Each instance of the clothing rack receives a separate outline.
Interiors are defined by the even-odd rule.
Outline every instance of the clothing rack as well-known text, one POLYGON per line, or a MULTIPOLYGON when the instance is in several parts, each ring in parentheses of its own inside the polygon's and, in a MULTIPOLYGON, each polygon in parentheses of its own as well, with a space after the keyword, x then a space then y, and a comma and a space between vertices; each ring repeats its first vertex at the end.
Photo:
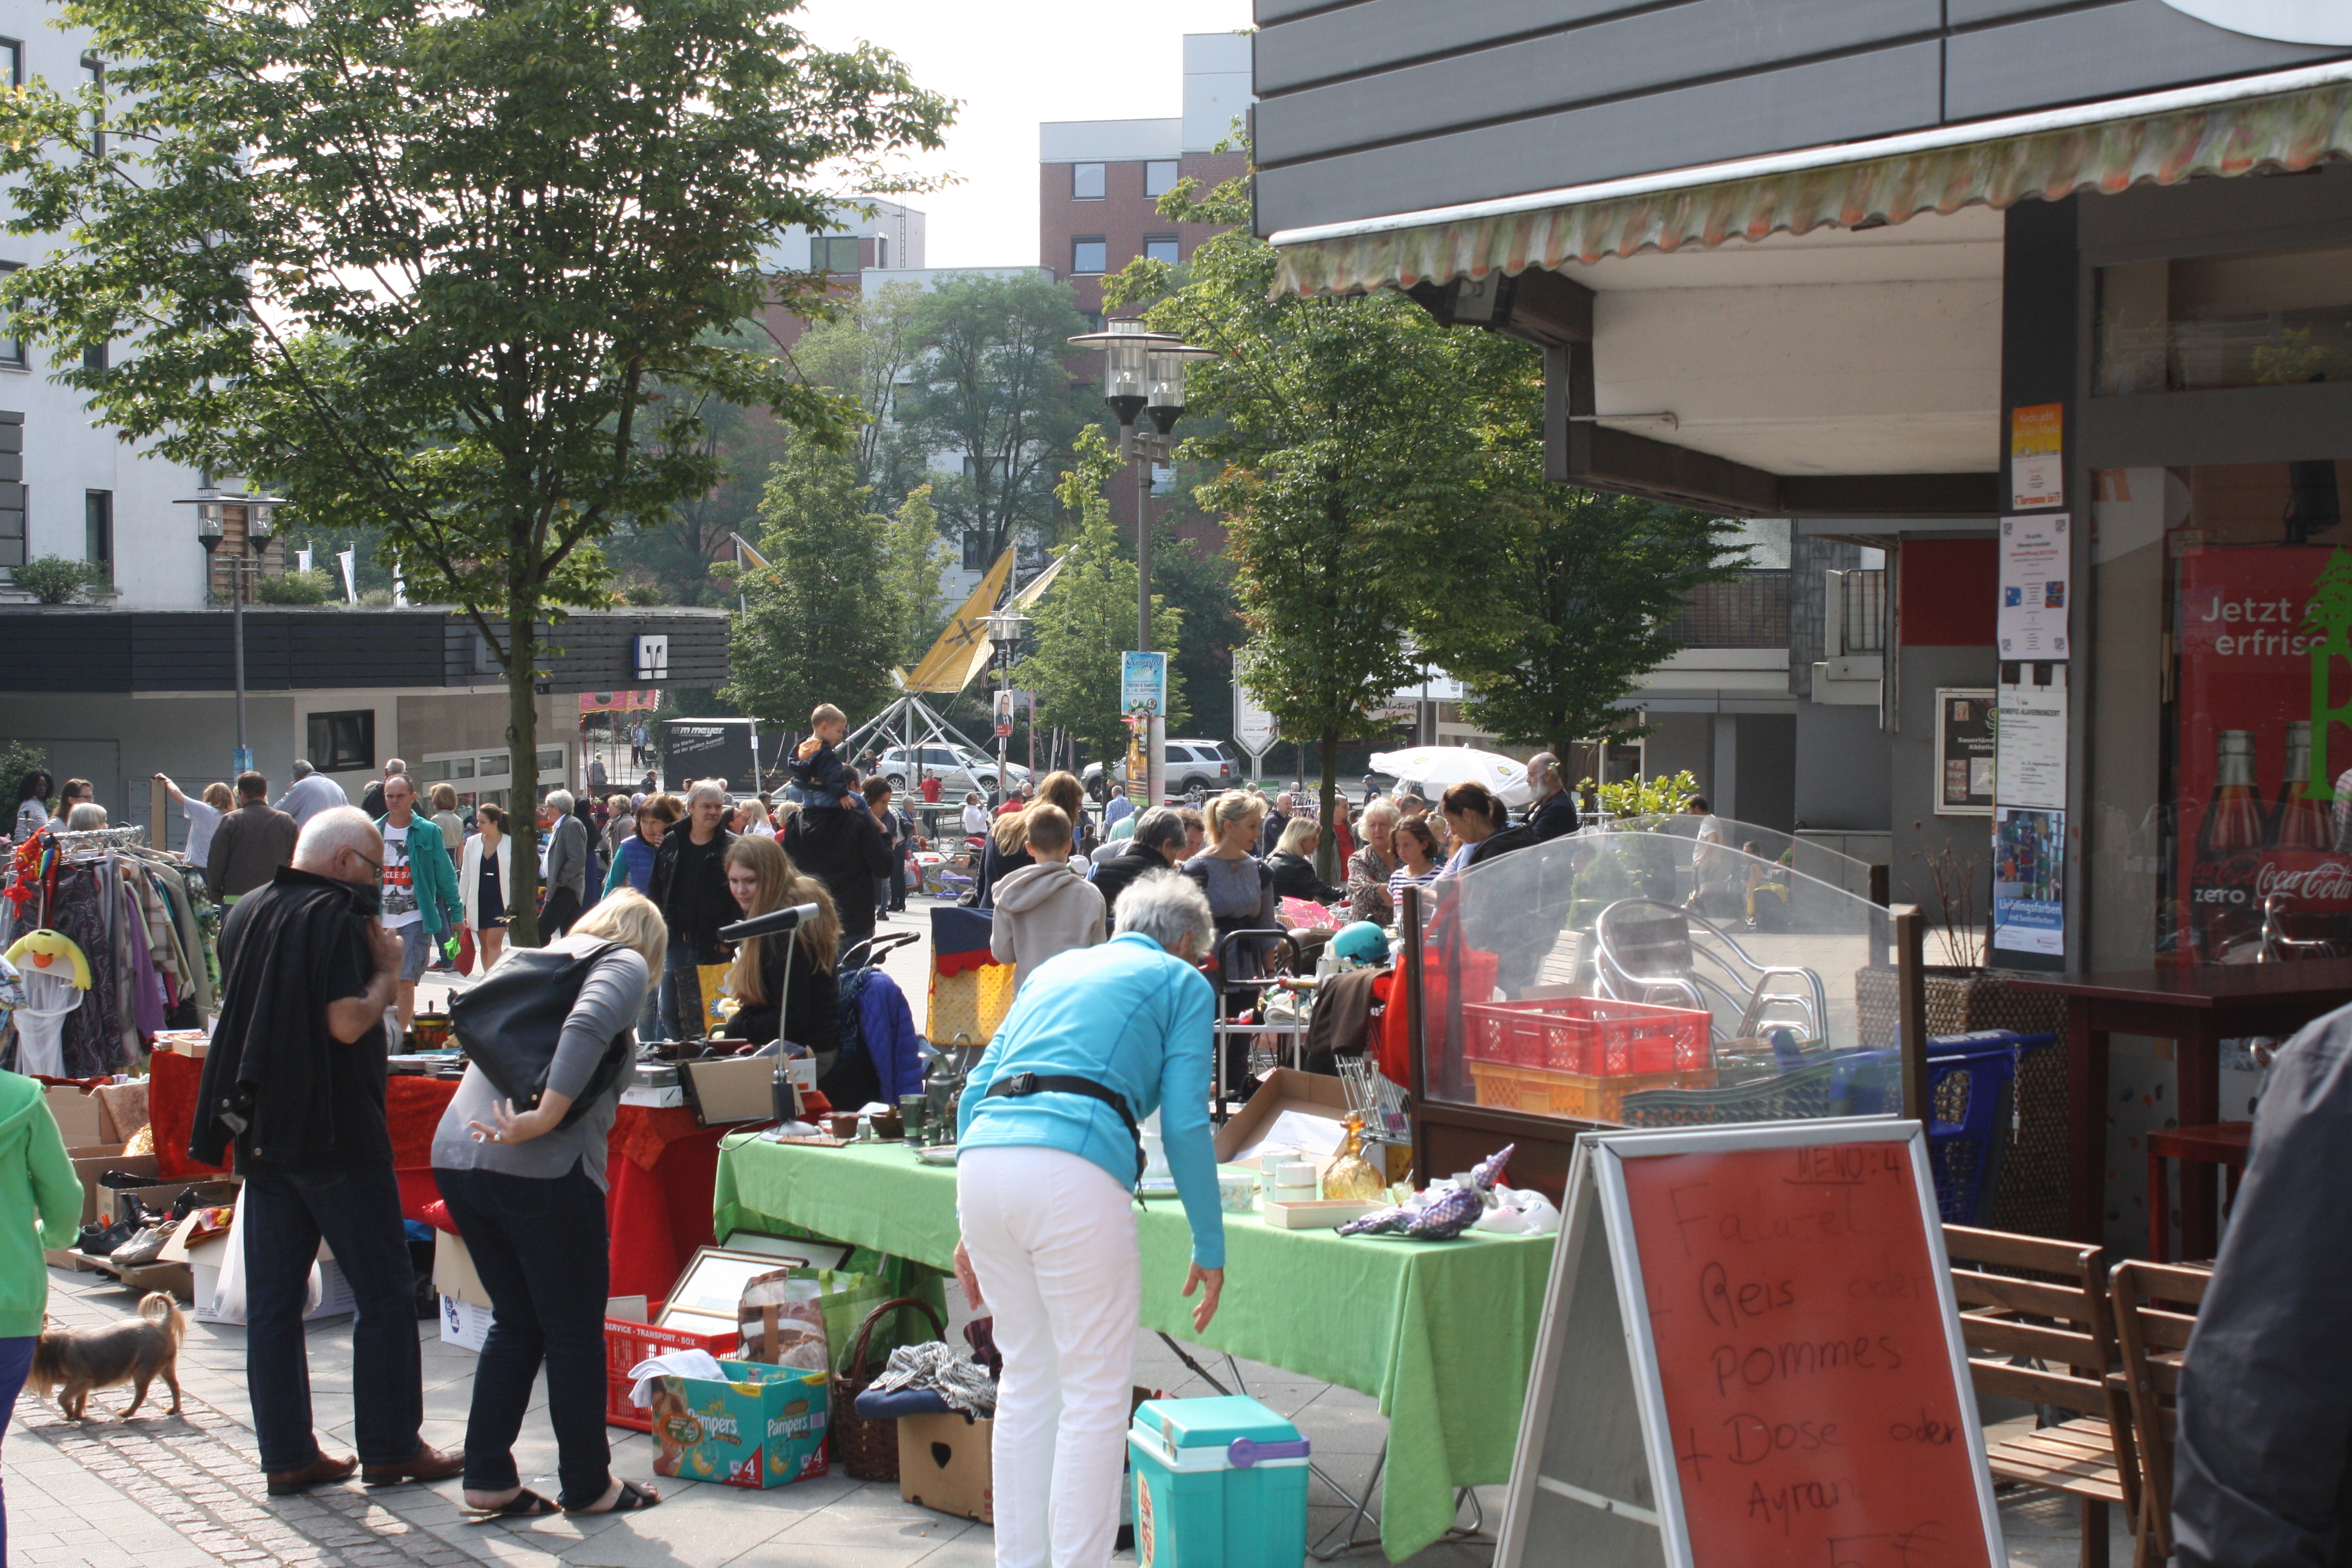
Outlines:
POLYGON ((136 825, 94 830, 68 831, 52 831, 50 836, 60 853, 73 853, 148 847, 145 827, 136 825))

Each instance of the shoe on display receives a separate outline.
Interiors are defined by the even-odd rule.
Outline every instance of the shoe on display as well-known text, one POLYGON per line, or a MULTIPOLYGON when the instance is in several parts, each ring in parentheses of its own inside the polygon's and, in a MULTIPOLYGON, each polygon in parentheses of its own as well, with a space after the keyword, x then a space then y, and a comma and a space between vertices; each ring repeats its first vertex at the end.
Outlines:
POLYGON ((153 1264, 173 1234, 173 1227, 159 1225, 145 1227, 109 1255, 109 1262, 117 1268, 142 1268, 153 1264))

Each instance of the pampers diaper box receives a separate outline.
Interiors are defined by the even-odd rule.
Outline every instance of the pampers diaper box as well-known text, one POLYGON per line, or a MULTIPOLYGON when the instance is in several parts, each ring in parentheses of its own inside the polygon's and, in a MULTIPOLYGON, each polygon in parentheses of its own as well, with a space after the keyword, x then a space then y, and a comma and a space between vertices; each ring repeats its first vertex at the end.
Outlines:
POLYGON ((829 1423, 828 1373, 722 1359, 722 1379, 663 1376, 655 1383, 649 1415, 660 1452, 654 1467, 656 1475, 755 1489, 773 1488, 826 1473, 825 1439, 829 1423))

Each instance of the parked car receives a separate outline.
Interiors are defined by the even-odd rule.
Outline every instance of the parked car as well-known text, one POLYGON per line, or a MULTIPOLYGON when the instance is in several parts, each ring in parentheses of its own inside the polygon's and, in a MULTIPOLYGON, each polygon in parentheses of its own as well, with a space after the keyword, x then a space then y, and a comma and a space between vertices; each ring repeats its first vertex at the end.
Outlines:
MULTIPOLYGON (((1237 758, 1223 742, 1209 740, 1169 740, 1164 746, 1164 788, 1171 795, 1182 795, 1196 789, 1212 792, 1231 788, 1242 778, 1244 770, 1237 758)), ((1089 795, 1097 800, 1105 797, 1108 788, 1101 763, 1087 765, 1081 777, 1089 795)), ((1114 776, 1123 777, 1123 769, 1114 771, 1114 776)))
MULTIPOLYGON (((996 759, 985 753, 959 746, 926 745, 910 753, 903 747, 894 747, 881 754, 874 771, 890 784, 894 791, 904 792, 918 785, 920 775, 938 777, 941 782, 943 795, 960 799, 962 794, 974 790, 985 791, 994 786, 998 777, 996 759)), ((1031 771, 1021 764, 1007 763, 1005 774, 1013 781, 1027 781, 1031 771)))

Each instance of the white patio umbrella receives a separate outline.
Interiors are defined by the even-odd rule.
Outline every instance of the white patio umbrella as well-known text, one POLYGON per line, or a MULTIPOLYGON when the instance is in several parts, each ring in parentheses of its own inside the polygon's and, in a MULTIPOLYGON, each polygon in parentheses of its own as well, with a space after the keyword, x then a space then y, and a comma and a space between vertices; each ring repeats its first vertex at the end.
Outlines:
POLYGON ((1372 754, 1370 760, 1372 771, 1422 784, 1433 799, 1452 784, 1472 781, 1484 785, 1507 805, 1524 805, 1533 799, 1525 764, 1508 757, 1472 748, 1451 746, 1422 746, 1372 754))

